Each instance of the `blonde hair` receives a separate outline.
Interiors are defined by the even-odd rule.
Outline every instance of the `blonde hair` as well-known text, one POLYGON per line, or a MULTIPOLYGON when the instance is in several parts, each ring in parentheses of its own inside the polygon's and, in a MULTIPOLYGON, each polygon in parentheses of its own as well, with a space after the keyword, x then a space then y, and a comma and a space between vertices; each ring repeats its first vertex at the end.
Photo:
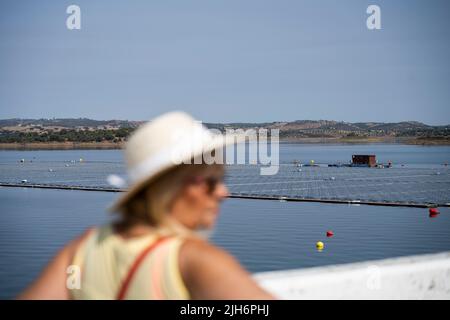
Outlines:
POLYGON ((186 183, 190 178, 211 176, 222 177, 224 173, 224 166, 217 164, 210 165, 204 164, 182 164, 164 173, 154 181, 145 186, 119 209, 121 215, 119 223, 122 227, 127 227, 133 225, 142 223, 154 226, 158 226, 171 208, 173 202, 183 189, 186 183))

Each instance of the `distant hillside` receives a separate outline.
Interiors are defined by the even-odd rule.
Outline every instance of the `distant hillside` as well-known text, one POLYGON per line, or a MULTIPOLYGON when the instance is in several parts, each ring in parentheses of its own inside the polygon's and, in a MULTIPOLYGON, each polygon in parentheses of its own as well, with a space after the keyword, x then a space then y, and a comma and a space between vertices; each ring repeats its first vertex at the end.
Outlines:
POLYGON ((46 119, 21 119, 16 118, 12 119, 6 119, 0 120, 0 128, 7 127, 16 127, 14 126, 23 127, 35 126, 46 127, 76 128, 90 127, 91 128, 114 127, 118 128, 121 127, 135 127, 140 123, 135 121, 119 120, 95 120, 84 118, 46 119))
MULTIPOLYGON (((391 123, 365 122, 354 123, 325 120, 297 120, 288 122, 250 123, 206 123, 206 127, 218 129, 223 132, 227 129, 244 129, 255 128, 280 129, 280 139, 292 141, 312 138, 341 139, 350 140, 380 138, 396 138, 403 137, 416 139, 413 143, 424 143, 430 139, 439 143, 450 143, 450 125, 442 126, 432 126, 414 121, 391 123)), ((134 129, 144 122, 140 121, 114 120, 95 120, 83 118, 73 119, 8 119, 0 120, 0 143, 35 143, 56 142, 60 143, 73 142, 81 142, 85 143, 94 142, 122 143, 134 129)))
POLYGON ((221 124, 207 124, 208 127, 216 128, 222 130, 229 128, 235 129, 240 128, 256 128, 279 129, 281 137, 290 137, 294 138, 309 137, 370 137, 393 136, 397 137, 426 136, 443 136, 448 137, 450 133, 450 125, 442 126, 432 126, 413 121, 393 123, 377 123, 373 122, 359 123, 353 123, 324 120, 298 120, 290 122, 278 122, 258 124, 243 123, 221 124))

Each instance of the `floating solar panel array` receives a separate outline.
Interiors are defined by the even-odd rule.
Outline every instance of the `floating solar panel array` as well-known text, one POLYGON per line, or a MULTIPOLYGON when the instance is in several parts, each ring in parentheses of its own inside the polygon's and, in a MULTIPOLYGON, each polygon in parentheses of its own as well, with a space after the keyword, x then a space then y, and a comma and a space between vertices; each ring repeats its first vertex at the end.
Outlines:
MULTIPOLYGON (((226 181, 232 195, 239 197, 287 199, 298 200, 377 203, 382 204, 389 203, 450 206, 450 169, 444 166, 429 168, 397 167, 389 168, 329 167, 324 166, 308 167, 301 167, 291 164, 282 164, 276 175, 268 176, 260 175, 260 167, 256 165, 233 165, 227 166, 226 181)), ((20 184, 22 180, 26 180, 26 185, 41 184, 67 186, 78 186, 114 189, 107 181, 107 177, 112 174, 125 175, 125 169, 123 163, 119 162, 95 161, 35 161, 26 163, 8 162, 0 162, 0 184, 20 184)))
POLYGON ((233 195, 272 197, 303 200, 301 199, 337 201, 412 204, 429 204, 450 205, 450 171, 446 168, 370 168, 348 167, 298 167, 291 165, 281 165, 277 175, 271 176, 260 176, 258 167, 252 166, 230 166, 227 178, 228 186, 233 195))

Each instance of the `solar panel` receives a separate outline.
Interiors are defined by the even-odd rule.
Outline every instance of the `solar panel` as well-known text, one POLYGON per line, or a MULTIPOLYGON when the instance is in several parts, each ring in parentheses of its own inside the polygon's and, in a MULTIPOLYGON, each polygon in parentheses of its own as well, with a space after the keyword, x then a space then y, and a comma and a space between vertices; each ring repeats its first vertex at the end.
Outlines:
MULTIPOLYGON (((237 196, 268 197, 274 198, 285 197, 289 200, 295 200, 354 201, 372 202, 382 204, 391 203, 427 205, 432 204, 443 206, 450 205, 450 172, 447 167, 431 168, 398 167, 386 168, 338 167, 328 167, 324 166, 299 168, 291 164, 281 164, 277 175, 269 176, 260 176, 260 165, 227 165, 226 182, 232 195, 237 196)), ((37 161, 30 163, 0 163, 0 183, 5 184, 20 184, 21 180, 26 179, 28 184, 41 184, 88 187, 111 188, 106 179, 109 174, 125 174, 125 169, 123 163, 117 162, 87 161, 80 163, 54 162, 37 161)))

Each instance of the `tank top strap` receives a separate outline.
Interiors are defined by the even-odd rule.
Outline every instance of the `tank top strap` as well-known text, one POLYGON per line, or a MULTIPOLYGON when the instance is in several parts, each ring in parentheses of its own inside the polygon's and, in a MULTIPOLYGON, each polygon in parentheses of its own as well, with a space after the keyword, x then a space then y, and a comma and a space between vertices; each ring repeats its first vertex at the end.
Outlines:
POLYGON ((79 245, 72 260, 72 264, 78 267, 80 271, 82 288, 78 290, 69 290, 70 296, 74 299, 90 299, 94 298, 107 299, 117 299, 120 291, 125 291, 121 294, 120 299, 190 299, 189 292, 184 283, 179 268, 179 255, 180 249, 186 237, 182 235, 164 232, 130 240, 124 240, 114 233, 111 226, 107 225, 91 229, 88 234, 79 245), (126 289, 121 288, 127 277, 131 278, 127 282, 126 289), (157 240, 162 238, 166 239, 155 246, 157 240))
POLYGON ((166 299, 179 300, 189 299, 190 295, 188 290, 185 285, 179 267, 179 252, 185 238, 181 236, 172 236, 152 250, 143 260, 139 269, 135 271, 134 279, 129 286, 125 299, 142 299, 142 297, 147 297, 147 299, 162 300, 166 299))
POLYGON ((119 288, 117 296, 117 300, 123 300, 126 295, 131 282, 134 276, 141 265, 148 255, 160 245, 169 239, 170 239, 170 236, 161 236, 154 240, 141 251, 137 256, 133 263, 130 267, 125 277, 122 282, 121 286, 119 288))

